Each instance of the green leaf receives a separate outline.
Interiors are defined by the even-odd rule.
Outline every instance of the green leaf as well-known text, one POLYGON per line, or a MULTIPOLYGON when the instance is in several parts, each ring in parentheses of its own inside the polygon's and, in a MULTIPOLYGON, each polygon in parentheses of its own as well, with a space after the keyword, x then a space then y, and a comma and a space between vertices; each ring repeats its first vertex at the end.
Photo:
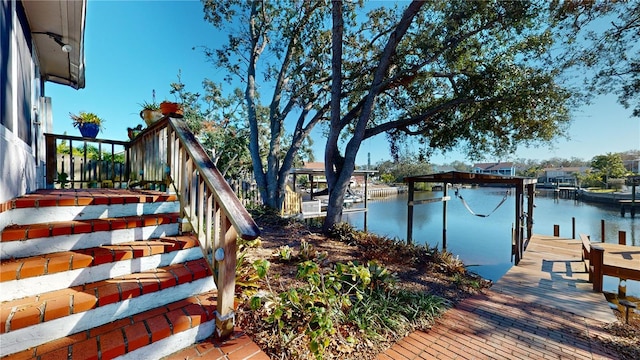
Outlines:
POLYGON ((291 289, 289 292, 289 299, 292 303, 296 304, 300 304, 300 299, 296 290, 295 289, 291 289))
POLYGON ((257 296, 253 296, 250 301, 250 308, 254 311, 258 310, 262 306, 262 302, 261 298, 257 296))
POLYGON ((270 264, 267 260, 261 259, 254 261, 253 266, 257 273, 259 277, 260 278, 264 278, 266 275, 270 266, 270 264))

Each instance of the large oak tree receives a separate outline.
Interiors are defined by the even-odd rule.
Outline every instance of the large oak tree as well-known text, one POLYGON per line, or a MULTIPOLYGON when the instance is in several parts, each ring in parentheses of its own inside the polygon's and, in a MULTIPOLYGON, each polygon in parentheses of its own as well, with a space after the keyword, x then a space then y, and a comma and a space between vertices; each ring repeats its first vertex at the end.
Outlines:
POLYGON ((227 30, 228 40, 223 47, 207 52, 211 60, 231 77, 243 82, 250 132, 250 146, 254 174, 266 205, 279 209, 283 198, 284 185, 297 151, 314 126, 330 116, 330 123, 326 130, 325 167, 330 194, 325 230, 341 220, 343 197, 354 169, 356 156, 363 140, 377 136, 387 136, 393 152, 407 138, 419 138, 429 152, 462 148, 473 158, 511 153, 519 146, 545 143, 566 132, 569 122, 569 92, 556 81, 559 69, 553 65, 549 51, 553 43, 548 3, 517 1, 425 1, 386 3, 387 7, 374 8, 377 3, 366 3, 367 13, 350 1, 300 1, 286 2, 223 0, 203 0, 206 19, 218 28, 227 30), (266 133, 269 144, 267 154, 260 154, 260 135, 266 133), (285 133, 286 120, 292 122, 292 134, 285 133), (282 157, 284 143, 289 147, 282 157), (261 99, 269 99, 262 108, 261 99))
POLYGON ((556 19, 562 26, 556 28, 555 35, 562 40, 562 48, 558 50, 556 61, 565 65, 570 75, 583 80, 581 88, 587 98, 597 95, 614 94, 625 108, 631 108, 633 116, 640 116, 640 49, 638 45, 640 38, 640 1, 611 1, 553 0, 552 6, 556 19))
POLYGON ((229 82, 238 81, 244 84, 244 95, 250 132, 249 143, 254 175, 265 205, 277 209, 281 207, 284 195, 286 181, 295 159, 314 126, 325 117, 328 110, 330 70, 328 66, 330 39, 325 24, 329 7, 321 1, 298 1, 290 2, 223 0, 203 0, 205 19, 217 28, 226 31, 227 41, 221 48, 206 51, 209 59, 218 67, 226 71, 229 82), (292 122, 291 133, 286 131, 286 121, 292 122))
MULTIPOLYGON (((325 157, 327 178, 330 194, 325 230, 341 220, 343 197, 354 169, 356 156, 363 140, 385 133, 393 146, 409 137, 417 137, 426 143, 431 151, 464 148, 471 158, 512 153, 518 146, 544 143, 565 132, 570 120, 568 106, 570 93, 555 80, 560 69, 549 63, 549 51, 553 43, 548 5, 543 2, 511 1, 413 1, 400 10, 393 8, 382 8, 371 12, 358 28, 345 28, 343 36, 338 30, 342 24, 334 21, 333 43, 341 42, 345 48, 342 57, 335 51, 332 58, 334 70, 340 62, 342 70, 341 114, 332 113, 325 157), (342 151, 340 138, 348 139, 342 151)), ((341 2, 334 2, 334 7, 341 8, 341 2)))

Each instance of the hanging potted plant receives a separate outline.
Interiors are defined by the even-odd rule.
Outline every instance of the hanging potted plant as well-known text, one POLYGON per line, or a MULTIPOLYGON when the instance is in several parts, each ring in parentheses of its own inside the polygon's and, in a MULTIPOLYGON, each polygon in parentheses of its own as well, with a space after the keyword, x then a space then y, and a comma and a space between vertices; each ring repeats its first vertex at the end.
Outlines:
POLYGON ((160 105, 154 102, 149 103, 144 101, 141 105, 142 109, 140 113, 140 116, 145 122, 148 126, 152 124, 161 118, 163 114, 160 111, 160 105))
POLYGON ((182 109, 180 105, 180 104, 174 102, 164 101, 160 104, 160 110, 163 115, 167 115, 171 114, 182 115, 182 109))
POLYGON ((102 130, 102 125, 105 121, 93 113, 81 111, 77 114, 69 114, 72 121, 73 126, 79 129, 81 134, 83 137, 94 138, 97 136, 98 132, 102 130))

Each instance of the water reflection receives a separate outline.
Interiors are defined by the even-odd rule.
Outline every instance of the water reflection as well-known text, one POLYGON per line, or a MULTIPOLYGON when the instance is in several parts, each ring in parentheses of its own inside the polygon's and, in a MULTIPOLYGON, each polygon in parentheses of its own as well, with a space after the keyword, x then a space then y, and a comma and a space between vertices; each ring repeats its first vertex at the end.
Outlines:
MULTIPOLYGON (((447 215, 447 249, 458 256, 474 271, 486 278, 496 281, 511 268, 511 233, 515 218, 515 198, 512 191, 507 201, 488 217, 473 216, 457 198, 450 192, 452 199, 448 204, 447 215)), ((556 199, 541 192, 536 196, 534 214, 534 233, 543 234, 553 234, 553 225, 560 225, 560 236, 572 237, 572 217, 576 220, 576 236, 581 233, 590 234, 593 241, 601 240, 601 220, 605 220, 605 242, 618 243, 618 231, 625 231, 628 245, 640 246, 640 218, 621 217, 618 209, 599 206, 569 199, 556 199)), ((402 240, 406 240, 407 228, 407 193, 393 197, 369 201, 368 229, 372 232, 402 240)), ((414 223, 413 234, 414 242, 442 247, 443 208, 441 202, 414 206, 414 223)), ((473 211, 478 214, 489 214, 503 198, 506 190, 498 188, 478 188, 476 189, 461 189, 460 193, 473 211)), ((344 218, 357 228, 363 229, 363 214, 352 214, 344 218)), ((629 295, 640 296, 640 282, 629 281, 626 290, 629 295)), ((416 192, 415 200, 442 197, 442 192, 416 192)), ((605 277, 604 288, 608 291, 617 291, 618 279, 605 277)))

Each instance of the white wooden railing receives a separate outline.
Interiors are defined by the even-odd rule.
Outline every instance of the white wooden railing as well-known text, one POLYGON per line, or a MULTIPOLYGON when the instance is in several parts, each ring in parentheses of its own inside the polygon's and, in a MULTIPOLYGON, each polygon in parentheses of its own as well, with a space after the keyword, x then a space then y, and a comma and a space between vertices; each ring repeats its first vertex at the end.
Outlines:
POLYGON ((183 231, 192 230, 197 234, 202 250, 210 265, 218 291, 216 325, 218 335, 224 337, 232 333, 234 324, 234 303, 236 256, 236 241, 238 237, 249 240, 259 237, 259 229, 229 185, 181 118, 166 116, 144 130, 131 142, 84 138, 62 135, 46 134, 46 146, 47 158, 46 171, 48 187, 61 186, 55 182, 57 175, 69 171, 71 175, 67 182, 73 187, 86 187, 92 182, 109 182, 113 187, 117 181, 118 187, 134 187, 138 186, 175 192, 179 198, 182 216, 187 221, 182 223, 183 231), (84 166, 87 162, 87 145, 94 145, 102 152, 103 147, 111 151, 110 161, 98 160, 97 170, 85 176, 84 166), (74 156, 72 149, 68 154, 69 170, 65 169, 65 159, 58 160, 57 147, 61 141, 69 141, 69 147, 73 148, 73 141, 85 145, 83 154, 74 156), (118 166, 124 170, 117 174, 112 169, 119 168, 114 165, 115 146, 121 146, 126 159, 118 166), (83 159, 79 166, 81 171, 74 169, 77 157, 83 159), (105 164, 111 162, 110 166, 101 171, 105 164))
POLYGON ((139 183, 158 183, 178 194, 182 213, 190 226, 197 235, 203 251, 212 269, 218 290, 216 328, 219 336, 224 337, 232 333, 234 324, 234 305, 236 254, 236 240, 238 236, 244 239, 256 239, 259 235, 259 229, 255 223, 184 121, 179 118, 165 117, 144 130, 130 145, 131 174, 140 174, 139 183))

